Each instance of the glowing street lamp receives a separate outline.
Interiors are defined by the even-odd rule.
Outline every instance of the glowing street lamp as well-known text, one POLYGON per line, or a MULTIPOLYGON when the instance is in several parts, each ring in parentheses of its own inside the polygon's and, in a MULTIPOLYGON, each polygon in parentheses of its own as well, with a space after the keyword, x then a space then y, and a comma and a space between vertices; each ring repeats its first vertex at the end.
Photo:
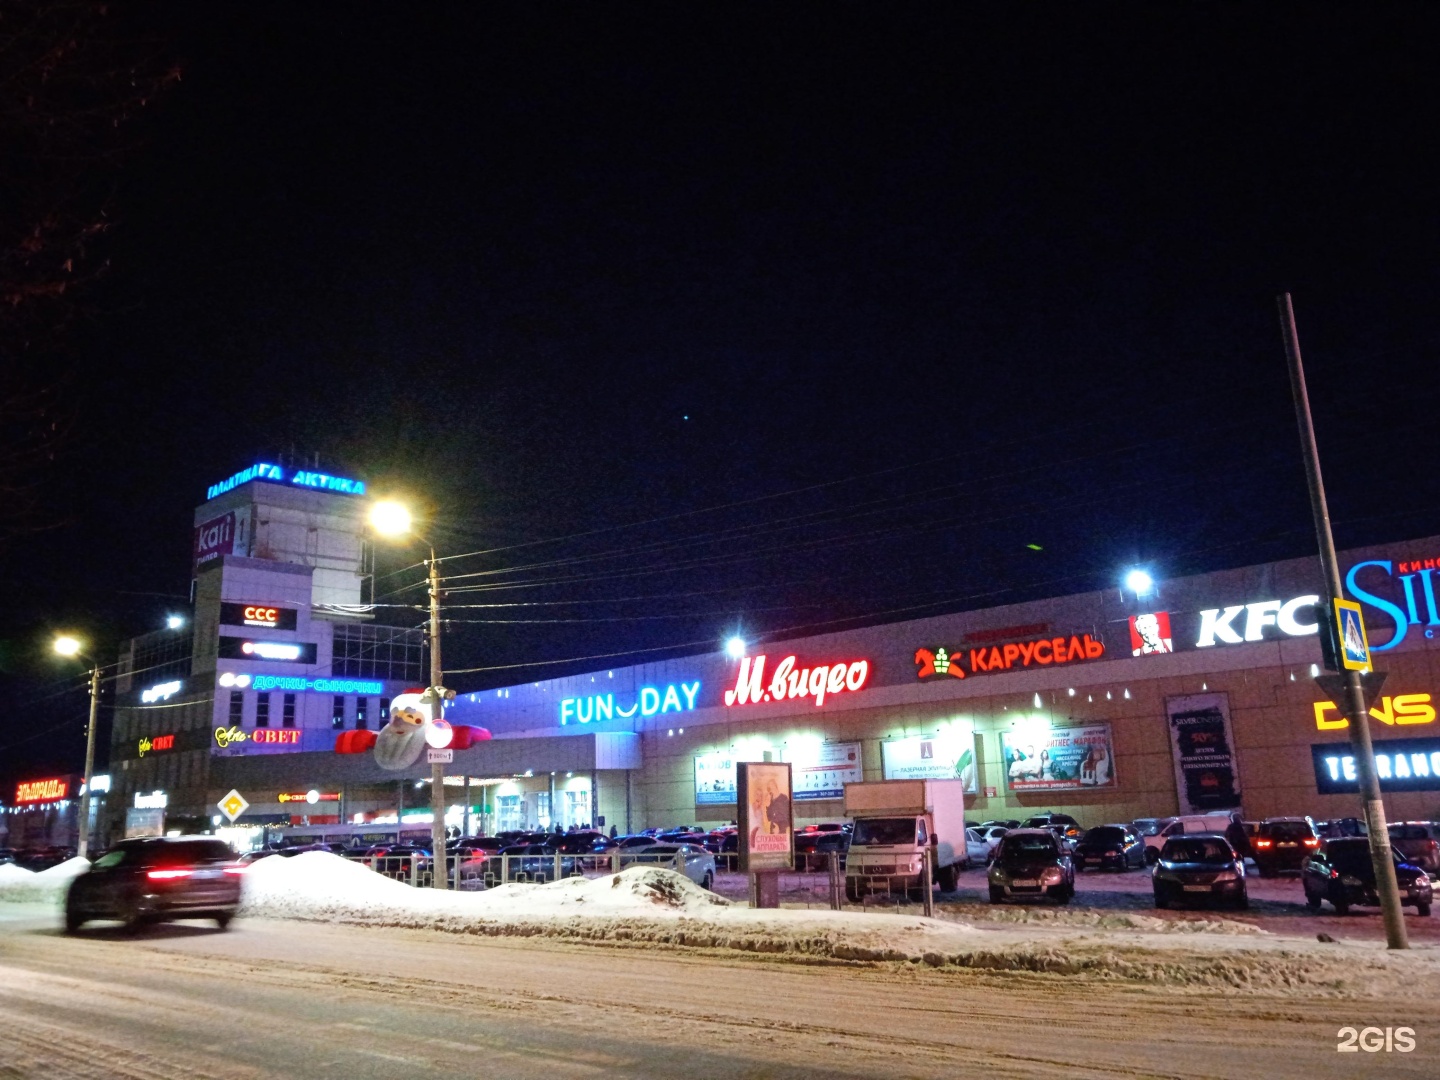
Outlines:
POLYGON ((61 635, 54 640, 53 646, 55 653, 68 658, 79 658, 90 664, 89 694, 90 698, 83 785, 80 803, 77 855, 82 858, 87 857, 89 834, 89 818, 98 709, 100 670, 98 663, 83 655, 81 640, 70 635, 61 635))
POLYGON ((408 509, 400 503, 388 500, 374 503, 370 512, 370 523, 378 535, 394 538, 410 534, 412 527, 412 517, 408 509))
POLYGON ((746 653, 747 645, 746 641, 741 637, 737 635, 729 638, 725 645, 725 651, 728 657, 732 659, 740 659, 744 657, 746 653))
POLYGON ((1134 593, 1138 597, 1143 597, 1149 594, 1154 586, 1153 578, 1148 572, 1142 569, 1137 568, 1130 571, 1125 578, 1125 587, 1134 593))

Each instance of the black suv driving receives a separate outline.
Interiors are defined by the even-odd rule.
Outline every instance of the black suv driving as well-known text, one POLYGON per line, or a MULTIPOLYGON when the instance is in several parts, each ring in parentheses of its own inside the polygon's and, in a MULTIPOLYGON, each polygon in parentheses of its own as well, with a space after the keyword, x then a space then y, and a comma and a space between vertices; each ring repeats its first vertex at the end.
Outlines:
POLYGON ((180 919, 214 919, 223 931, 238 909, 243 868, 227 843, 208 837, 179 837, 124 840, 97 859, 88 871, 75 878, 68 890, 65 906, 65 929, 72 934, 88 921, 96 919, 119 919, 131 933, 152 922, 180 919))

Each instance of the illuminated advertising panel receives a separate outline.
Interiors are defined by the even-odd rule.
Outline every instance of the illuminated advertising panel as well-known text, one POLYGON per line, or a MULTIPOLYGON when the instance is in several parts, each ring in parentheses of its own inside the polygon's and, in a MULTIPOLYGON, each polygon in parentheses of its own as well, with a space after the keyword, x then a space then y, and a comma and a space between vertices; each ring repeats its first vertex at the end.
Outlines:
POLYGON ((919 735, 881 741, 883 779, 962 779, 966 794, 977 794, 978 784, 973 732, 967 729, 954 728, 932 735, 919 735))
POLYGON ((1234 756, 1234 740, 1228 705, 1228 696, 1222 693, 1167 697, 1166 703, 1179 805, 1182 814, 1199 814, 1211 811, 1239 808, 1242 802, 1234 756))
MULTIPOLYGON (((1388 726, 1432 724, 1438 716, 1430 693, 1416 693, 1381 697, 1378 703, 1369 710, 1369 717, 1388 726)), ((1349 727, 1349 722, 1333 701, 1315 701, 1313 708, 1317 730, 1341 730, 1349 727)))
POLYGON ((793 798, 797 801, 843 798, 845 784, 863 781, 861 746, 860 742, 832 743, 798 741, 786 745, 783 756, 792 768, 793 798))
POLYGON ((273 641, 221 636, 219 640, 219 658, 224 659, 315 664, 317 656, 317 647, 316 643, 273 641))
MULTIPOLYGON (((1440 738, 1375 740, 1374 755, 1380 787, 1383 792, 1440 790, 1440 738)), ((1358 790, 1355 763, 1348 743, 1312 744, 1312 755, 1317 791, 1322 794, 1339 794, 1354 793, 1358 790)))
POLYGON ((173 733, 151 737, 142 737, 138 742, 138 757, 144 757, 147 753, 174 750, 176 737, 173 733))
POLYGON ((246 507, 213 518, 195 527, 192 557, 192 574, 203 566, 225 555, 247 555, 249 550, 250 509, 246 507))
POLYGON ((1112 788, 1116 786, 1115 762, 1109 725, 1104 723, 1073 727, 1055 728, 1033 731, 1021 729, 1001 731, 1000 735, 1007 787, 1013 792, 1112 788))
POLYGON ((288 468, 284 466, 267 463, 256 463, 224 480, 208 486, 206 499, 211 499, 252 481, 261 481, 273 483, 286 483, 310 489, 357 495, 364 495, 366 490, 365 482, 310 470, 288 468))
POLYGON ((220 622, 225 625, 242 626, 293 631, 297 626, 297 609, 268 603, 223 602, 221 606, 220 622))
POLYGON ((734 804, 737 798, 735 759, 731 753, 708 753, 694 756, 695 800, 697 805, 734 804))
POLYGON ((738 825, 739 838, 738 849, 740 871, 745 872, 791 869, 793 860, 793 813, 791 793, 791 768, 787 763, 745 762, 737 765, 738 825))

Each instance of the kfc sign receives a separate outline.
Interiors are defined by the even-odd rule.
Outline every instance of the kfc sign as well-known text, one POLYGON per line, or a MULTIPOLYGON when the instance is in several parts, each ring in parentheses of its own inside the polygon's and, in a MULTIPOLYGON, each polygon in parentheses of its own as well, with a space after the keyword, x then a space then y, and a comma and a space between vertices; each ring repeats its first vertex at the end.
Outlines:
POLYGON ((284 630, 295 630, 297 625, 297 610, 268 603, 247 603, 227 602, 221 604, 221 624, 284 630))
POLYGON ((866 659, 798 669, 795 655, 788 656, 777 664, 767 688, 764 678, 767 656, 746 657, 741 660, 736 686, 724 693, 725 706, 731 706, 811 697, 817 707, 823 705, 825 698, 843 692, 861 690, 868 680, 869 664, 866 659))
POLYGON ((1200 627, 1196 648, 1203 648, 1221 644, 1265 641, 1267 628, 1272 628, 1287 636, 1303 636, 1317 634, 1319 627, 1313 611, 1321 602, 1319 595, 1307 594, 1285 601, 1273 600, 1200 611, 1200 627))

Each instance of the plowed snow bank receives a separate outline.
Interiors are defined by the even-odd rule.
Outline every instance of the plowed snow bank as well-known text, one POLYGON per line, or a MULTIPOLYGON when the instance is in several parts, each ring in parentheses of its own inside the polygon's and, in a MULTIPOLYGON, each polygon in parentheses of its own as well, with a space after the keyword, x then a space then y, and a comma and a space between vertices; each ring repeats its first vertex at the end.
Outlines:
POLYGON ((0 900, 16 902, 27 902, 61 900, 71 881, 90 867, 89 861, 83 858, 76 857, 37 873, 11 864, 0 865, 0 900))

